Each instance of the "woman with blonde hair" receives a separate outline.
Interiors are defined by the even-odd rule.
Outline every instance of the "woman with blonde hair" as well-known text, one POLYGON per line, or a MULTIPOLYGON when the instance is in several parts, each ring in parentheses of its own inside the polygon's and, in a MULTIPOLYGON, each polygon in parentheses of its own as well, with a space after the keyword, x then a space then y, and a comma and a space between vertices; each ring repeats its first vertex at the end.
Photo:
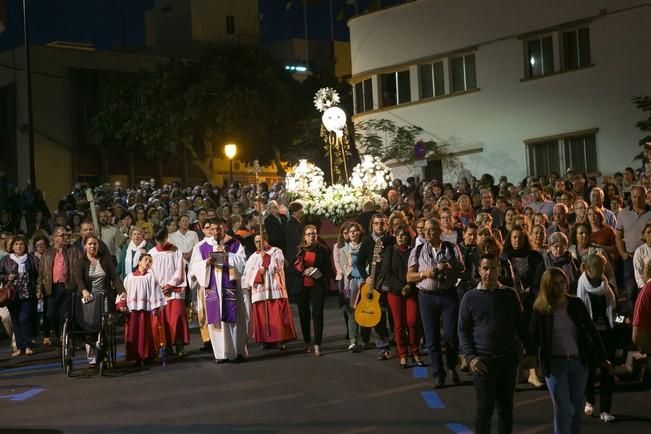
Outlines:
POLYGON ((475 211, 472 207, 472 202, 470 198, 467 194, 461 194, 457 200, 457 204, 456 219, 461 222, 464 227, 470 223, 475 221, 476 215, 475 211))
POLYGON ((543 273, 538 294, 534 303, 531 324, 531 336, 538 349, 539 359, 552 400, 554 411, 554 434, 579 434, 581 430, 582 409, 584 402, 584 395, 588 374, 588 367, 592 358, 596 356, 603 367, 612 371, 612 367, 607 359, 600 337, 583 302, 578 298, 567 293, 568 283, 567 278, 561 269, 553 267, 543 273))

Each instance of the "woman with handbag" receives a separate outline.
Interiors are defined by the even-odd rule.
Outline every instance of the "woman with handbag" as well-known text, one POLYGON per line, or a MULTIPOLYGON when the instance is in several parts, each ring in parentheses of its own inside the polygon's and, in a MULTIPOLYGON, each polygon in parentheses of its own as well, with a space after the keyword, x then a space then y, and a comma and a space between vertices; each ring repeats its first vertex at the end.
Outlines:
POLYGON ((304 342, 304 352, 310 352, 311 334, 310 322, 314 322, 314 356, 321 356, 320 348, 322 340, 324 319, 324 303, 331 268, 330 255, 326 248, 319 244, 317 229, 314 225, 306 225, 303 231, 304 241, 297 254, 292 268, 296 276, 295 282, 297 295, 296 299, 304 342))
POLYGON ((411 237, 408 225, 400 225, 395 232, 396 244, 386 249, 383 253, 378 280, 381 284, 381 288, 388 291, 388 301, 393 319, 394 335, 399 356, 401 368, 406 369, 408 354, 411 350, 412 360, 419 366, 423 366, 419 351, 420 331, 417 292, 414 285, 407 283, 406 276, 410 251, 411 237))
POLYGON ((534 303, 531 324, 531 336, 538 349, 539 361, 552 399, 554 410, 554 434, 580 434, 585 389, 588 376, 588 368, 594 356, 605 370, 612 372, 612 367, 607 359, 600 337, 583 302, 578 298, 568 294, 568 280, 561 268, 553 267, 543 273, 538 294, 534 303))
POLYGON ((34 257, 27 253, 27 240, 21 235, 17 235, 8 242, 8 249, 11 253, 0 260, 0 282, 4 285, 14 286, 15 296, 13 301, 9 302, 8 307, 11 317, 17 348, 11 355, 15 357, 22 354, 33 355, 33 338, 34 340, 33 319, 36 314, 37 300, 40 296, 37 292, 38 263, 34 257))
MULTIPOLYGON (((84 256, 80 258, 77 264, 75 272, 75 283, 82 303, 87 304, 93 302, 99 294, 100 296, 114 298, 114 289, 120 293, 124 293, 124 287, 121 279, 115 270, 111 256, 106 251, 105 255, 100 253, 100 239, 91 233, 82 240, 85 252, 84 256)), ((88 363, 90 367, 96 366, 96 353, 94 345, 88 344, 86 346, 88 363)), ((85 309, 83 315, 83 321, 91 325, 100 319, 96 317, 86 317, 85 309)), ((89 305, 87 310, 88 314, 101 312, 100 308, 93 310, 94 307, 99 305, 89 305)))

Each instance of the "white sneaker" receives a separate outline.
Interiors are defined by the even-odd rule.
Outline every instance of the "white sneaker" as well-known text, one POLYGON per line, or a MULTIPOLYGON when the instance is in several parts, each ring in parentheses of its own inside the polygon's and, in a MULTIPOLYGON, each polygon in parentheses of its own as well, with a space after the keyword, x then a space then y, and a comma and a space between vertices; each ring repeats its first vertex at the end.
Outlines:
POLYGON ((353 351, 356 347, 356 343, 351 343, 348 347, 348 351, 353 351))
POLYGON ((320 347, 319 345, 314 345, 314 355, 318 357, 321 356, 320 347))
POLYGON ((593 405, 590 403, 586 402, 584 409, 584 412, 586 416, 592 416, 594 411, 593 405))
POLYGON ((606 423, 612 422, 617 418, 611 414, 607 412, 602 412, 600 416, 601 421, 602 421, 606 423))

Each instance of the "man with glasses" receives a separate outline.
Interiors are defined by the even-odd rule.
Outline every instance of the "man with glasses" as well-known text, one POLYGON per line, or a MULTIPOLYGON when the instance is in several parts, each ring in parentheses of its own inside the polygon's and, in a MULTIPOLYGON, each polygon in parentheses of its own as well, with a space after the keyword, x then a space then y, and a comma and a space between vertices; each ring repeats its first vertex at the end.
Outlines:
POLYGON ((48 319, 56 334, 57 338, 60 337, 61 327, 66 314, 70 311, 75 270, 71 267, 74 262, 72 257, 74 253, 68 243, 69 235, 64 227, 58 226, 53 229, 52 244, 43 254, 39 262, 39 269, 37 287, 37 292, 43 295, 45 300, 48 319))
MULTIPOLYGON (((362 278, 366 280, 367 284, 370 284, 371 279, 377 276, 369 276, 371 262, 376 259, 379 261, 384 251, 395 244, 395 238, 388 233, 387 217, 383 214, 374 214, 371 220, 371 231, 370 235, 364 238, 360 246, 358 259, 359 269, 362 278), (382 248, 377 257, 374 257, 374 251, 378 242, 382 242, 382 248)), ((380 301, 382 313, 380 321, 374 328, 376 334, 375 341, 379 360, 388 360, 390 356, 389 334, 386 323, 387 293, 382 291, 380 301)), ((369 341, 370 333, 370 329, 366 328, 361 328, 362 339, 365 343, 369 341)), ((377 289, 382 287, 381 282, 375 281, 373 286, 377 289)))
POLYGON ((245 268, 246 257, 244 249, 238 240, 225 234, 223 222, 219 220, 205 221, 203 228, 206 236, 203 241, 195 246, 189 266, 189 277, 199 285, 198 301, 198 312, 199 322, 202 329, 202 339, 207 334, 212 345, 215 360, 219 363, 231 361, 242 362, 247 354, 247 324, 250 311, 250 297, 241 288, 241 276, 245 268))
POLYGON ((412 250, 409 259, 408 266, 407 281, 415 283, 418 290, 418 296, 421 318, 432 366, 432 374, 435 380, 434 388, 441 388, 445 386, 446 370, 443 365, 441 328, 442 324, 445 333, 446 363, 447 371, 451 374, 454 385, 460 382, 456 367, 458 356, 457 323, 457 316, 459 303, 456 287, 456 283, 464 268, 462 255, 457 245, 441 240, 441 226, 438 219, 429 219, 424 226, 426 243, 412 250))

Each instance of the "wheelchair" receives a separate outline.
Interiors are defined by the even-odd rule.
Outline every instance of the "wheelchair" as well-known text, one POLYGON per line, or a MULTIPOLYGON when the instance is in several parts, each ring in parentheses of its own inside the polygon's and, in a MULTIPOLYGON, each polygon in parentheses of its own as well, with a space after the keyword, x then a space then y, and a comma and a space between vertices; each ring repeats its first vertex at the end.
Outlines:
POLYGON ((104 375, 105 370, 115 368, 117 355, 116 318, 112 307, 111 296, 107 291, 92 292, 93 300, 83 304, 80 293, 74 292, 73 297, 71 311, 66 317, 62 327, 61 338, 61 365, 68 377, 72 376, 73 368, 73 359, 77 350, 84 350, 85 344, 95 345, 96 365, 100 376, 104 375))

